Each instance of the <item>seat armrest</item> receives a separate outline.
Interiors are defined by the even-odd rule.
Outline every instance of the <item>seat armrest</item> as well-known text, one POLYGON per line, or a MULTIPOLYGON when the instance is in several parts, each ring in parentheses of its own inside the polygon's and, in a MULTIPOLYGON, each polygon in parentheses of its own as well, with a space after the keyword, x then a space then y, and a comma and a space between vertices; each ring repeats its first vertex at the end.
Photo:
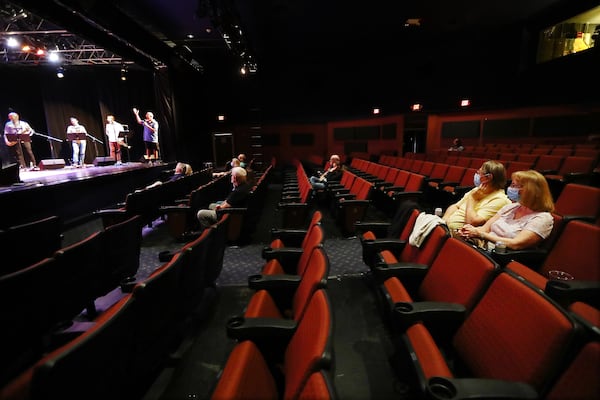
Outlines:
POLYGON ((285 290, 294 292, 302 279, 299 275, 284 274, 272 275, 256 274, 248 276, 248 288, 255 290, 285 290))
POLYGON ((300 247, 290 247, 276 248, 264 247, 261 254, 263 259, 267 260, 276 259, 281 263, 285 262, 289 262, 298 261, 300 257, 304 250, 300 247))
POLYGON ((218 218, 219 217, 226 213, 231 214, 242 214, 246 212, 248 208, 244 207, 228 207, 226 208, 219 208, 217 211, 216 209, 218 218))
POLYGON ((455 187, 459 185, 459 182, 453 181, 448 181, 446 182, 439 182, 438 187, 442 187, 447 186, 455 187))
POLYGON ((166 205, 162 206, 159 208, 160 212, 164 214, 172 212, 176 213, 185 212, 189 212, 191 208, 189 205, 183 204, 179 204, 181 205, 166 205))
POLYGON ((405 187, 401 186, 386 186, 388 187, 384 187, 385 192, 391 192, 389 191, 396 192, 403 192, 405 187))
POLYGON ((296 321, 289 319, 267 318, 246 318, 242 316, 237 316, 229 319, 227 323, 227 337, 239 340, 251 340, 256 342, 273 341, 278 341, 289 342, 297 327, 296 321))
POLYGON ((425 388, 426 394, 426 398, 436 400, 451 399, 455 400, 462 399, 517 399, 526 400, 539 398, 537 391, 529 384, 522 382, 500 380, 481 378, 459 378, 433 377, 428 380, 425 388))
POLYGON ((287 246, 297 247, 301 247, 301 244, 306 235, 308 231, 307 229, 282 229, 272 228, 270 234, 271 240, 280 239, 287 246))
POLYGON ((494 260, 502 266, 504 266, 513 260, 517 261, 530 267, 531 269, 538 270, 547 256, 548 251, 544 249, 535 248, 531 249, 516 250, 506 249, 506 253, 497 253, 495 250, 488 252, 494 260))
POLYGON ((375 266, 374 271, 375 275, 380 281, 384 281, 389 278, 396 277, 401 280, 408 279, 416 279, 421 280, 427 272, 429 267, 424 264, 405 262, 398 262, 400 263, 390 264, 381 263, 375 266))
POLYGON ((576 301, 581 301, 589 303, 596 306, 599 306, 600 292, 600 282, 596 281, 570 280, 571 281, 548 280, 546 284, 544 292, 550 297, 564 306, 576 301))
POLYGON ((366 239, 361 241, 361 245, 364 251, 366 250, 372 252, 380 252, 385 250, 389 250, 395 254, 402 251, 406 245, 407 241, 398 239, 388 238, 383 238, 379 239, 366 239))
POLYGON ((444 178, 424 178, 425 182, 435 182, 439 183, 443 181, 441 180, 444 178))
POLYGON ((357 232, 362 233, 369 231, 374 233, 375 237, 379 238, 383 238, 387 236, 387 232, 392 223, 388 222, 367 222, 357 221, 354 225, 357 232))
POLYGON ((455 303, 426 301, 420 302, 399 302, 394 304, 392 311, 392 326, 398 332, 402 331, 414 324, 421 321, 426 324, 429 322, 437 322, 452 323, 451 326, 457 326, 466 318, 466 310, 463 305, 455 303))

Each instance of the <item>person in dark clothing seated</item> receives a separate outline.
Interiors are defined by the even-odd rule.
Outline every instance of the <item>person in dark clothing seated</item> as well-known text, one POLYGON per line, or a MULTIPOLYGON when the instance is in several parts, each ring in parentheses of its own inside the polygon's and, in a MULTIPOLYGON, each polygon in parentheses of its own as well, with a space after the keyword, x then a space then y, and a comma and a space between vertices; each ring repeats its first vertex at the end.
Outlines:
POLYGON ((251 188, 247 181, 247 173, 245 169, 241 167, 235 167, 231 169, 231 182, 234 188, 225 200, 213 203, 210 204, 208 209, 202 209, 198 211, 197 218, 202 228, 206 228, 217 223, 218 219, 217 214, 217 210, 231 207, 236 208, 245 206, 250 193, 251 188))
MULTIPOLYGON (((193 172, 191 165, 186 163, 178 162, 176 165, 174 172, 165 182, 171 182, 186 176, 190 176, 193 172)), ((158 180, 151 184, 146 187, 146 189, 152 188, 163 184, 163 181, 158 180)))
POLYGON ((329 162, 329 168, 323 173, 318 176, 310 176, 310 182, 313 188, 318 190, 326 187, 328 182, 339 182, 341 179, 343 171, 342 170, 340 157, 337 154, 331 155, 329 162))

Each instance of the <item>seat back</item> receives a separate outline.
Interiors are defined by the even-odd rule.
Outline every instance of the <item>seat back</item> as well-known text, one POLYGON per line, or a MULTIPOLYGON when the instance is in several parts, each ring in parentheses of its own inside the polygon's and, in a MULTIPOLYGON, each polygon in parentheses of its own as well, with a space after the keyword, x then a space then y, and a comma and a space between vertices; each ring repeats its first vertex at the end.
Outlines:
POLYGON ((575 321, 560 307, 551 301, 541 292, 528 285, 509 272, 502 272, 493 281, 481 299, 457 331, 452 340, 454 349, 473 376, 523 382, 534 387, 542 397, 567 356, 576 336, 575 321))
MULTIPOLYGON (((216 230, 214 227, 209 227, 203 231, 199 237, 183 246, 181 251, 188 253, 186 262, 184 262, 181 268, 181 276, 180 290, 184 298, 184 307, 189 310, 193 310, 202 300, 205 287, 207 287, 206 274, 209 269, 207 267, 207 256, 213 247, 213 242, 216 230)), ((210 279, 214 279, 211 275, 210 279)))
POLYGON ((0 275, 18 270, 34 264, 50 256, 62 246, 62 224, 59 216, 50 216, 23 224, 8 227, 0 242, 0 252, 3 254, 17 254, 19 257, 13 257, 10 261, 5 259, 0 267, 0 275))
POLYGON ((257 346, 251 340, 246 340, 237 344, 228 356, 226 363, 215 388, 211 396, 211 400, 250 399, 275 399, 279 398, 276 382, 264 357, 257 346))
POLYGON ((309 235, 306 241, 305 246, 302 247, 303 250, 298 261, 296 273, 302 276, 309 262, 312 251, 314 247, 318 246, 324 242, 324 231, 323 227, 319 224, 312 226, 309 235))
POLYGON ((398 261, 403 262, 412 262, 430 266, 443 244, 450 235, 448 228, 444 225, 437 225, 428 235, 423 242, 420 247, 415 246, 408 243, 404 248, 398 261))
POLYGON ((596 159, 592 157, 578 156, 573 156, 569 155, 565 157, 565 158, 559 170, 558 175, 564 176, 568 174, 575 173, 580 173, 587 174, 591 173, 596 163, 596 159))
POLYGON ((213 227, 215 231, 212 235, 211 246, 211 251, 207 251, 205 266, 205 282, 207 286, 213 286, 218 278, 222 270, 225 250, 227 246, 227 242, 228 226, 231 219, 231 214, 223 214, 217 223, 213 227))
POLYGON ((180 288, 182 266, 187 259, 186 253, 179 252, 174 255, 172 259, 159 267, 146 279, 137 283, 133 290, 132 294, 137 302, 136 321, 134 329, 134 343, 131 353, 133 357, 130 373, 132 379, 144 380, 155 373, 175 344, 181 337, 181 323, 184 310, 183 305, 183 297, 180 288))
POLYGON ((132 334, 135 317, 135 302, 131 296, 125 296, 102 314, 95 322, 93 326, 74 339, 45 355, 17 378, 0 390, 0 399, 11 399, 78 398, 83 393, 87 393, 86 397, 91 399, 126 398, 130 396, 133 382, 129 378, 129 353, 133 345, 132 334))
POLYGON ((329 372, 324 370, 312 373, 302 389, 298 397, 299 400, 309 400, 313 399, 326 400, 332 400, 337 398, 336 392, 329 372))
POLYGON ((322 245, 312 248, 310 259, 303 275, 301 281, 296 290, 293 297, 292 304, 293 316, 296 321, 300 321, 303 317, 305 311, 310 299, 316 290, 326 287, 330 266, 329 259, 322 245))
POLYGON ((572 183, 567 183, 564 187, 557 199, 555 203, 555 212, 564 216, 589 217, 592 221, 600 216, 600 188, 587 185, 572 183))
POLYGON ((577 220, 571 220, 567 222, 560 235, 552 247, 538 273, 547 276, 549 270, 558 270, 566 272, 573 276, 577 280, 581 280, 600 281, 600 226, 577 220))
POLYGON ((595 399, 600 398, 600 380, 597 379, 600 374, 600 310, 582 302, 575 302, 568 309, 584 327, 586 331, 586 335, 582 341, 582 345, 575 354, 573 358, 566 366, 550 390, 545 399, 549 400, 572 399, 595 399))
POLYGON ((55 321, 69 321, 79 314, 86 308, 94 314, 94 303, 95 299, 106 294, 104 283, 107 270, 102 260, 104 249, 103 244, 104 230, 94 233, 79 241, 60 249, 54 254, 57 264, 52 281, 54 297, 50 300, 53 306, 52 317, 55 321))
POLYGON ((140 216, 136 215, 124 221, 116 223, 107 227, 104 231, 103 236, 103 257, 102 261, 107 271, 111 271, 106 276, 107 280, 104 287, 106 293, 116 287, 125 279, 135 277, 140 265, 140 259, 142 239, 142 231, 143 223, 140 216))
POLYGON ((289 399, 296 398, 312 373, 323 368, 327 369, 331 367, 332 357, 332 309, 326 291, 321 289, 314 293, 298 326, 285 351, 283 370, 285 378, 284 398, 289 399))
POLYGON ((0 387, 42 355, 44 335, 57 323, 51 316, 52 285, 56 261, 52 258, 47 258, 35 264, 6 275, 0 276, 0 324, 4 328, 0 330, 0 387))
POLYGON ((418 290, 420 300, 450 302, 464 305, 468 311, 472 308, 499 270, 499 265, 483 253, 461 239, 450 238, 445 241, 431 265, 418 290))

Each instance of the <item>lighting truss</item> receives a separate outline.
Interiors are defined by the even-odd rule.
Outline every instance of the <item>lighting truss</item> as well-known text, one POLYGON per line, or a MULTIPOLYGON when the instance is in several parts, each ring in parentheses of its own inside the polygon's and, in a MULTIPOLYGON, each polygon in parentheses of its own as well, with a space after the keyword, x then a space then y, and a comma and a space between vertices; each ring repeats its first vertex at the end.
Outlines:
POLYGON ((121 66, 125 62, 122 57, 81 38, 23 9, 5 3, 4 7, 0 9, 0 26, 2 30, 0 34, 0 63, 19 65, 37 65, 54 64, 47 58, 50 52, 58 53, 61 65, 96 65, 100 64, 121 66), (31 51, 23 51, 21 47, 9 48, 5 42, 9 37, 13 37, 20 41, 21 45, 26 44, 30 46, 31 51), (44 55, 37 55, 36 50, 44 50, 44 55))

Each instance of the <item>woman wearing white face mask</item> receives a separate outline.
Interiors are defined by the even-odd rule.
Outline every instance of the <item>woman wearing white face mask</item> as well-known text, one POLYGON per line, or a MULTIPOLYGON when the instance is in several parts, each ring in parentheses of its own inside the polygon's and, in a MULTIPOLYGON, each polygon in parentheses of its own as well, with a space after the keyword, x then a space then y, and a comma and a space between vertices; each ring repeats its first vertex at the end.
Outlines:
MULTIPOLYGON (((508 197, 514 202, 499 210, 497 214, 480 227, 476 227, 467 224, 458 232, 463 238, 476 239, 486 242, 495 243, 501 241, 510 249, 517 250, 536 246, 549 236, 553 227, 553 218, 551 214, 554 209, 554 205, 547 181, 543 175, 534 170, 518 171, 512 174, 512 182, 507 191, 508 197)), ((485 243, 479 243, 483 248, 485 243)))
POLYGON ((504 206, 511 203, 504 191, 506 183, 506 175, 505 168, 501 162, 490 160, 483 163, 474 176, 474 182, 475 188, 466 193, 458 202, 448 207, 442 218, 446 223, 453 235, 466 224, 470 224, 473 226, 480 226, 493 216, 504 206))

